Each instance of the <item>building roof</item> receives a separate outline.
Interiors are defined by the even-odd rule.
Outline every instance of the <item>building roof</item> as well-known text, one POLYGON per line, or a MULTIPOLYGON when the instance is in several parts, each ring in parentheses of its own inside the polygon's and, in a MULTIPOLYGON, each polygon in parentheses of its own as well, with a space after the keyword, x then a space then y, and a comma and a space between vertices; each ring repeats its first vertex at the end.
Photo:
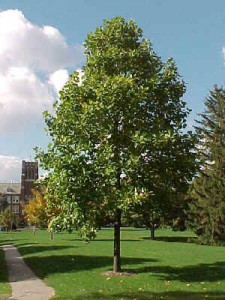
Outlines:
POLYGON ((21 183, 0 183, 0 194, 20 194, 21 192, 21 183))

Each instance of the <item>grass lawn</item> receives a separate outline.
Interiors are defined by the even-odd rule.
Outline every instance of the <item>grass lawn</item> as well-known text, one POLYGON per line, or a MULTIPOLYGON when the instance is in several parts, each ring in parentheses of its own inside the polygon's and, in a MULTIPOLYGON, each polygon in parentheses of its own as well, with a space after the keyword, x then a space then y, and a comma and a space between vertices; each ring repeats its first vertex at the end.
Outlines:
POLYGON ((8 298, 11 294, 11 288, 7 281, 7 271, 4 259, 4 253, 2 249, 0 247, 0 299, 8 299, 8 298))
MULTIPOLYGON (((123 269, 135 273, 131 276, 123 276, 117 277, 103 276, 102 273, 112 269, 113 229, 100 230, 96 240, 86 244, 78 238, 76 234, 59 233, 54 235, 54 240, 50 240, 48 234, 44 231, 37 231, 34 237, 30 231, 24 231, 13 233, 5 233, 0 235, 0 244, 9 243, 16 245, 26 261, 39 276, 55 289, 56 295, 55 299, 63 299, 92 300, 97 299, 112 300, 117 299, 122 300, 171 299, 225 299, 225 247, 204 246, 186 242, 193 235, 189 232, 173 232, 169 230, 160 230, 156 231, 157 241, 149 241, 149 232, 143 229, 136 229, 124 228, 121 234, 122 238, 121 249, 123 269)), ((5 278, 0 282, 4 284, 5 278)), ((0 284, 0 293, 2 289, 0 284)))

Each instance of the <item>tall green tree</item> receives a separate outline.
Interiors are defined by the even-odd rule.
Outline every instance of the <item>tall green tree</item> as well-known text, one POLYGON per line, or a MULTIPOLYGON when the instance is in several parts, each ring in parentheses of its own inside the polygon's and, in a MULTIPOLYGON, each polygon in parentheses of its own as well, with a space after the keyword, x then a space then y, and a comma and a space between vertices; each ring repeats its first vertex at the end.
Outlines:
POLYGON ((225 92, 224 88, 215 86, 205 101, 205 110, 201 115, 201 119, 198 123, 196 130, 199 136, 199 143, 197 149, 201 168, 192 185, 191 194, 192 201, 190 219, 192 228, 194 228, 200 239, 203 243, 212 244, 218 244, 225 240, 225 165, 225 92))
MULTIPOLYGON (((151 192, 152 186, 151 182, 157 182, 164 172, 168 171, 167 165, 175 166, 180 158, 181 165, 189 150, 179 132, 186 127, 186 118, 188 113, 185 102, 181 98, 185 91, 185 85, 179 75, 174 61, 170 59, 165 63, 155 54, 149 41, 143 38, 142 31, 133 21, 126 22, 123 18, 117 17, 110 20, 106 20, 103 25, 88 35, 85 45, 86 63, 82 70, 84 74, 80 83, 77 73, 72 74, 68 82, 60 93, 60 100, 54 104, 55 114, 45 113, 45 119, 48 131, 52 139, 47 152, 37 150, 39 159, 44 168, 50 170, 46 192, 46 198, 50 206, 58 203, 60 214, 51 220, 51 226, 69 230, 73 227, 90 230, 98 226, 105 217, 114 219, 114 272, 121 271, 120 252, 120 237, 121 215, 131 204, 140 200, 140 196, 144 191, 151 192), (183 150, 183 156, 177 151, 175 156, 171 153, 175 145, 183 150), (170 156, 168 149, 172 145, 170 156)), ((178 170, 173 182, 180 179, 178 170)), ((186 138, 190 138, 188 132, 186 138)))

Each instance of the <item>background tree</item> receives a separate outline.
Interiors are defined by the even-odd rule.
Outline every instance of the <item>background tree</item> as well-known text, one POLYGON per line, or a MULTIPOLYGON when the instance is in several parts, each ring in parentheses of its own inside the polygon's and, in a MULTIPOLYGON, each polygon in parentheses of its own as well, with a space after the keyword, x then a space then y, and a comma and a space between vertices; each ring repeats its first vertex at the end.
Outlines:
POLYGON ((186 181, 183 185, 183 192, 179 192, 179 189, 175 191, 171 191, 169 187, 163 191, 158 190, 157 195, 147 192, 140 194, 140 199, 132 206, 126 211, 125 218, 124 222, 130 226, 141 227, 146 227, 150 232, 150 239, 153 240, 155 239, 155 231, 160 227, 166 226, 170 226, 174 231, 182 231, 186 230, 186 222, 188 218, 189 207, 190 201, 188 195, 188 189, 190 184, 186 181))
POLYGON ((2 194, 0 194, 0 212, 2 212, 7 208, 8 204, 7 200, 6 195, 2 194))
POLYGON ((44 198, 43 194, 40 190, 36 189, 32 189, 32 194, 33 196, 29 201, 24 207, 25 217, 30 225, 34 225, 41 228, 47 228, 48 221, 47 204, 46 200, 44 198))
MULTIPOLYGON (((42 166, 46 169, 51 170, 46 191, 46 195, 49 205, 57 199, 60 210, 60 214, 53 218, 50 225, 54 228, 58 226, 63 229, 79 228, 83 230, 95 228, 106 216, 114 221, 114 271, 121 271, 120 254, 120 237, 121 215, 131 203, 141 200, 139 196, 144 191, 151 192, 152 182, 156 182, 158 177, 162 176, 162 162, 158 170, 159 161, 164 161, 165 165, 176 166, 180 157, 180 164, 189 151, 187 145, 183 146, 184 138, 180 136, 180 131, 185 128, 188 111, 185 107, 185 103, 181 98, 185 90, 185 84, 180 78, 174 62, 170 59, 164 64, 155 53, 149 41, 143 39, 142 30, 132 21, 127 22, 122 18, 118 17, 109 21, 105 21, 102 27, 97 28, 95 32, 89 34, 85 44, 86 64, 83 68, 84 75, 80 83, 77 73, 72 74, 69 81, 60 93, 60 100, 54 104, 55 114, 45 113, 45 119, 52 141, 49 145, 47 153, 37 150, 42 166), (182 149, 184 155, 177 155, 176 163, 172 154, 167 158, 162 150, 163 146, 168 148, 170 144, 176 145, 182 149)), ((179 180, 179 171, 173 181, 179 180)))
POLYGON ((201 120, 197 122, 199 124, 196 130, 200 138, 197 149, 201 168, 193 182, 191 193, 192 203, 191 207, 190 224, 192 228, 194 228, 200 239, 203 243, 212 244, 218 244, 225 240, 225 165, 225 92, 224 88, 218 88, 216 85, 205 101, 205 111, 201 115, 201 120))
POLYGON ((14 214, 10 211, 11 210, 7 208, 2 212, 0 214, 0 225, 2 225, 7 231, 12 230, 15 225, 16 219, 15 214, 14 214))

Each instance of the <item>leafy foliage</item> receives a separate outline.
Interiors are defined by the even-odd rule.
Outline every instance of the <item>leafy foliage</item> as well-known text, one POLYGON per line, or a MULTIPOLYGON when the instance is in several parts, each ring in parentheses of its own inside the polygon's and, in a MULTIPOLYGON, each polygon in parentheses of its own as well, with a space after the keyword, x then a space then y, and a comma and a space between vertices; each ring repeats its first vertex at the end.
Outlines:
POLYGON ((225 240, 225 201, 224 197, 225 191, 225 113, 225 89, 215 86, 208 97, 205 102, 206 109, 201 115, 202 120, 198 121, 199 126, 196 129, 200 139, 198 147, 199 160, 201 165, 198 175, 193 182, 191 193, 192 200, 192 213, 190 217, 191 221, 191 227, 195 229, 200 238, 203 243, 212 244, 219 244, 225 240))
POLYGON ((186 118, 189 112, 185 103, 181 98, 185 90, 185 83, 180 79, 175 62, 171 58, 165 63, 155 54, 149 41, 143 38, 141 29, 132 21, 127 22, 122 18, 118 17, 111 20, 106 20, 102 27, 97 28, 95 32, 89 34, 85 43, 86 63, 82 70, 84 74, 80 83, 77 73, 72 74, 68 82, 60 93, 60 100, 54 104, 55 114, 45 112, 45 119, 52 141, 49 145, 47 153, 37 148, 37 155, 41 162, 42 166, 50 171, 46 193, 49 206, 58 206, 61 212, 53 218, 50 225, 54 228, 70 230, 77 228, 88 231, 101 225, 104 219, 111 218, 114 222, 115 234, 114 255, 118 260, 116 270, 120 270, 119 235, 121 220, 121 214, 135 203, 140 201, 140 196, 143 192, 156 195, 153 202, 158 206, 158 193, 168 189, 169 185, 171 190, 189 179, 189 170, 190 146, 192 142, 190 133, 183 134, 179 133, 186 127, 186 118))
POLYGON ((12 213, 9 208, 7 208, 2 212, 0 214, 0 225, 4 227, 7 231, 12 230, 15 225, 15 223, 16 219, 15 214, 12 213))
POLYGON ((47 227, 48 219, 47 207, 47 203, 41 191, 37 189, 32 189, 31 191, 33 195, 33 196, 29 201, 24 207, 25 217, 30 225, 34 225, 41 228, 45 228, 47 227))

